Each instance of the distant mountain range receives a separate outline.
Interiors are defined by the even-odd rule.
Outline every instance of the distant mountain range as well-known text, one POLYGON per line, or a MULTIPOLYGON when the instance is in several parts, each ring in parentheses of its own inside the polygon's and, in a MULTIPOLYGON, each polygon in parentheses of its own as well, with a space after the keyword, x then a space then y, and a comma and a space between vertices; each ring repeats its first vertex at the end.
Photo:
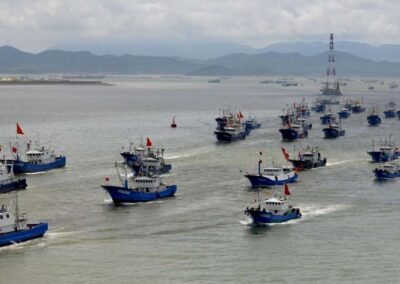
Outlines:
MULTIPOLYGON (((250 46, 228 42, 215 41, 213 42, 208 41, 188 42, 165 40, 144 40, 140 41, 136 40, 127 40, 116 39, 104 41, 82 41, 70 42, 53 47, 53 49, 72 51, 76 51, 87 50, 100 55, 109 54, 122 55, 126 54, 150 56, 180 57, 198 59, 208 59, 236 53, 255 54, 260 54, 269 52, 290 53, 297 53, 308 56, 317 55, 322 53, 328 51, 328 42, 319 41, 311 42, 291 42, 275 43, 263 48, 254 48, 250 46)), ((345 41, 335 41, 335 50, 344 52, 368 59, 379 61, 383 61, 400 62, 400 45, 392 44, 387 44, 376 47, 365 43, 345 41)))
MULTIPOLYGON (((263 75, 324 76, 327 65, 327 52, 308 56, 297 53, 280 53, 269 51, 259 54, 251 54, 237 53, 205 60, 198 60, 173 57, 125 55, 120 56, 112 55, 96 55, 86 51, 75 52, 55 50, 50 50, 35 54, 24 52, 9 46, 2 46, 0 50, 0 73, 15 73, 19 74, 40 73, 70 73, 85 74, 90 73, 113 74, 178 74, 220 76, 243 75, 263 75)), ((400 76, 400 63, 383 61, 379 62, 363 58, 344 52, 336 52, 336 68, 339 77, 355 75, 356 76, 400 76)))

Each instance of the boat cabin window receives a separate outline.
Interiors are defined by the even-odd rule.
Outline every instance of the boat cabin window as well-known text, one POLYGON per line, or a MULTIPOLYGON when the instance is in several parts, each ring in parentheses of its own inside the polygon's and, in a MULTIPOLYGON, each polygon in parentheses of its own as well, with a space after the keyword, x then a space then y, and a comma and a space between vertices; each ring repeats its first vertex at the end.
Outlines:
POLYGON ((9 218, 9 214, 6 214, 6 217, 9 218))
POLYGON ((3 219, 3 215, 0 215, 0 219, 3 219))

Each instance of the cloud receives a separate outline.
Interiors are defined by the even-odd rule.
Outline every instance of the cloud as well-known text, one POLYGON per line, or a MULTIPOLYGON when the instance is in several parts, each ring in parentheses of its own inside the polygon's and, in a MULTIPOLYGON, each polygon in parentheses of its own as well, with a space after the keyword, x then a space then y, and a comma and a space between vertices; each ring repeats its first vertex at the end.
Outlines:
POLYGON ((219 0, 186 1, 182 0, 152 1, 130 0, 89 0, 83 1, 71 0, 67 1, 45 0, 34 1, 22 0, 3 0, 0 4, 0 36, 3 44, 14 45, 24 50, 37 51, 65 42, 116 39, 167 39, 187 41, 200 41, 205 40, 228 41, 260 47, 275 42, 305 40, 327 40, 329 32, 334 32, 338 40, 357 40, 375 44, 390 43, 400 43, 400 19, 398 15, 400 11, 400 2, 387 0, 377 1, 345 0, 328 1, 318 0, 219 0))

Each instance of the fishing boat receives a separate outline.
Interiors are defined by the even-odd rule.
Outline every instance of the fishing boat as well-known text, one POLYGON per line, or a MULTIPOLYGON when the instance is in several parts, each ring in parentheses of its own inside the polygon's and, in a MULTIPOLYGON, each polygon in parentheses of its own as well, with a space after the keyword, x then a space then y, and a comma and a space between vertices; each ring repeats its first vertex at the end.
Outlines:
POLYGON ((306 138, 308 135, 308 130, 304 127, 300 125, 296 124, 288 124, 278 130, 281 133, 282 137, 283 140, 290 141, 306 138))
POLYGON ((286 149, 282 147, 281 149, 286 160, 292 163, 293 167, 297 169, 298 170, 302 170, 316 168, 325 166, 327 162, 327 159, 322 157, 318 146, 306 145, 307 146, 301 148, 298 152, 297 154, 297 158, 294 158, 290 159, 289 154, 286 150, 286 149))
POLYGON ((384 113, 386 119, 387 118, 394 118, 396 115, 396 102, 395 104, 394 100, 392 100, 386 105, 384 113))
POLYGON ((345 134, 345 130, 342 129, 340 125, 341 124, 329 124, 328 127, 324 128, 323 129, 323 133, 324 131, 325 138, 335 138, 346 135, 345 134))
POLYGON ((250 118, 245 120, 245 122, 246 128, 251 129, 256 129, 261 127, 261 123, 259 122, 258 121, 255 117, 250 117, 250 118))
POLYGON ((20 213, 19 208, 18 202, 17 191, 12 191, 6 195, 12 195, 12 199, 7 205, 2 199, 0 206, 0 246, 4 246, 11 245, 42 237, 46 233, 48 229, 48 223, 44 221, 37 223, 28 223, 27 217, 27 213, 20 213))
POLYGON ((314 111, 318 113, 325 112, 326 108, 325 104, 321 103, 323 102, 316 101, 313 106, 312 109, 314 111))
POLYGON ((344 102, 343 107, 349 110, 350 112, 355 104, 355 100, 353 99, 348 99, 344 102))
POLYGON ((170 126, 172 127, 170 128, 176 128, 177 126, 175 119, 175 118, 174 116, 172 122, 170 126))
POLYGON ((57 155, 47 146, 42 145, 30 150, 25 153, 25 158, 17 153, 16 158, 13 162, 13 169, 14 173, 31 173, 48 171, 54 169, 61 168, 65 167, 66 163, 66 156, 57 155))
POLYGON ((11 146, 11 151, 13 155, 13 159, 4 161, 1 162, 6 162, 10 170, 11 168, 11 163, 14 173, 31 173, 48 171, 54 169, 61 168, 65 167, 66 163, 66 157, 61 155, 56 155, 54 151, 47 145, 42 145, 37 142, 35 144, 29 141, 26 146, 26 151, 21 151, 19 146, 18 135, 24 135, 24 132, 17 122, 17 141, 14 146, 11 146))
POLYGON ((0 163, 0 193, 5 193, 16 190, 21 189, 25 189, 27 186, 26 179, 17 179, 14 177, 13 170, 12 171, 13 164, 8 167, 4 164, 0 163), (7 169, 10 168, 10 170, 7 169))
POLYGON ((381 119, 377 112, 375 108, 372 108, 372 109, 367 117, 368 124, 371 126, 377 126, 381 124, 381 119))
POLYGON ((306 117, 310 117, 311 113, 310 109, 306 103, 304 97, 303 100, 300 104, 296 104, 294 108, 294 110, 297 115, 297 117, 306 118, 306 117))
POLYGON ((245 211, 245 214, 249 216, 253 225, 257 226, 261 226, 270 224, 275 223, 282 223, 290 220, 297 219, 301 218, 301 213, 299 208, 295 208, 292 204, 290 198, 291 193, 286 183, 284 193, 285 194, 275 193, 273 197, 265 200, 263 205, 260 200, 259 195, 256 204, 248 206, 245 211))
POLYGON ((366 111, 366 109, 363 105, 362 99, 361 102, 357 100, 353 102, 353 104, 351 109, 353 113, 361 113, 366 111))
POLYGON ((338 113, 339 118, 342 119, 347 119, 351 114, 350 110, 346 108, 342 108, 338 113))
POLYGON ((134 146, 133 143, 130 143, 128 151, 121 152, 120 154, 124 159, 129 167, 132 169, 134 174, 137 175, 142 168, 147 172, 162 174, 168 173, 172 168, 172 164, 167 164, 164 158, 165 149, 153 149, 153 145, 151 140, 147 137, 146 146, 144 146, 142 142, 139 146, 134 146))
POLYGON ((334 123, 336 121, 336 117, 330 112, 328 113, 327 113, 320 117, 321 123, 323 125, 329 124, 330 123, 334 123))
POLYGON ((298 118, 293 112, 289 112, 285 115, 281 115, 280 117, 282 121, 282 126, 279 130, 282 136, 282 139, 288 141, 292 141, 298 139, 302 139, 308 136, 308 130, 312 128, 312 124, 307 122, 305 118, 298 118))
POLYGON ((218 141, 223 142, 231 142, 244 139, 250 134, 251 129, 247 127, 243 121, 242 123, 243 116, 241 112, 238 112, 236 116, 229 111, 224 111, 224 115, 216 118, 217 126, 216 130, 214 132, 218 141))
POLYGON ((386 163, 384 164, 378 168, 374 169, 374 171, 373 171, 377 179, 390 179, 398 177, 400 177, 400 165, 396 163, 386 163))
POLYGON ((394 160, 399 158, 400 156, 400 152, 399 148, 396 147, 392 141, 391 138, 390 138, 382 142, 382 140, 376 148, 375 144, 373 139, 372 142, 372 149, 371 151, 367 151, 367 153, 371 156, 372 162, 386 162, 394 160))
POLYGON ((111 197, 114 204, 127 203, 147 202, 165 198, 174 196, 174 195, 177 190, 177 185, 166 185, 162 183, 160 176, 156 175, 140 175, 135 177, 131 180, 128 180, 127 165, 125 162, 115 162, 118 177, 121 183, 121 186, 108 185, 108 178, 106 178, 106 184, 102 185, 102 187, 111 197), (125 170, 122 174, 121 167, 125 170))
POLYGON ((298 177, 297 173, 291 167, 277 166, 274 165, 270 167, 261 168, 262 161, 260 158, 258 165, 258 174, 253 173, 253 174, 246 173, 245 177, 249 180, 253 188, 261 187, 266 186, 281 185, 292 182, 296 181, 298 177))

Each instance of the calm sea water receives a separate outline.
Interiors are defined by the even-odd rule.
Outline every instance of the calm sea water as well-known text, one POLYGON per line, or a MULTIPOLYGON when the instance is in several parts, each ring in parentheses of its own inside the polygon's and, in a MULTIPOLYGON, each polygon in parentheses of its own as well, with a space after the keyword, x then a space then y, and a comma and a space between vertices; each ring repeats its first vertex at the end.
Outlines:
MULTIPOLYGON (((279 147, 283 145, 292 153, 294 143, 281 143, 278 116, 285 105, 305 98, 311 104, 320 85, 305 78, 298 78, 299 87, 285 87, 257 83, 266 78, 230 78, 218 84, 207 84, 208 78, 142 78, 128 77, 108 79, 116 86, 1 86, 0 91, 0 134, 2 143, 15 136, 15 123, 19 122, 28 136, 52 144, 56 151, 67 154, 68 167, 43 174, 27 175, 29 189, 19 195, 21 207, 28 213, 31 221, 47 219, 50 227, 46 237, 23 244, 0 249, 0 283, 131 283, 395 283, 399 282, 400 220, 400 180, 379 183, 375 181, 366 151, 371 148, 371 139, 387 138, 390 134, 400 144, 400 120, 384 120, 380 127, 367 127, 366 114, 357 114, 342 123, 347 135, 336 140, 324 140, 317 113, 312 115, 313 128, 310 134, 313 144, 319 144, 328 161, 327 167, 302 173, 297 183, 291 185, 293 199, 304 213, 303 219, 264 228, 250 228, 242 224, 245 219, 243 210, 256 196, 241 172, 256 170, 259 151, 264 151, 264 163, 284 163, 279 147), (117 183, 113 162, 120 159, 119 151, 131 141, 140 143, 141 136, 150 137, 155 145, 165 147, 168 160, 173 164, 173 171, 163 179, 178 184, 177 197, 158 202, 114 207, 99 186, 107 175, 113 183, 117 183), (232 144, 217 144, 213 135, 218 110, 227 107, 257 116, 263 124, 261 129, 253 131, 248 139, 232 144), (168 126, 175 115, 179 127, 173 130, 168 126)), ((343 90, 345 97, 362 97, 367 105, 378 105, 382 111, 385 103, 394 97, 400 105, 398 89, 390 90, 387 84, 394 80, 385 79, 385 85, 377 84, 374 91, 367 90, 368 85, 355 78, 343 90)), ((261 194, 267 196, 270 191, 264 189, 261 194)))

